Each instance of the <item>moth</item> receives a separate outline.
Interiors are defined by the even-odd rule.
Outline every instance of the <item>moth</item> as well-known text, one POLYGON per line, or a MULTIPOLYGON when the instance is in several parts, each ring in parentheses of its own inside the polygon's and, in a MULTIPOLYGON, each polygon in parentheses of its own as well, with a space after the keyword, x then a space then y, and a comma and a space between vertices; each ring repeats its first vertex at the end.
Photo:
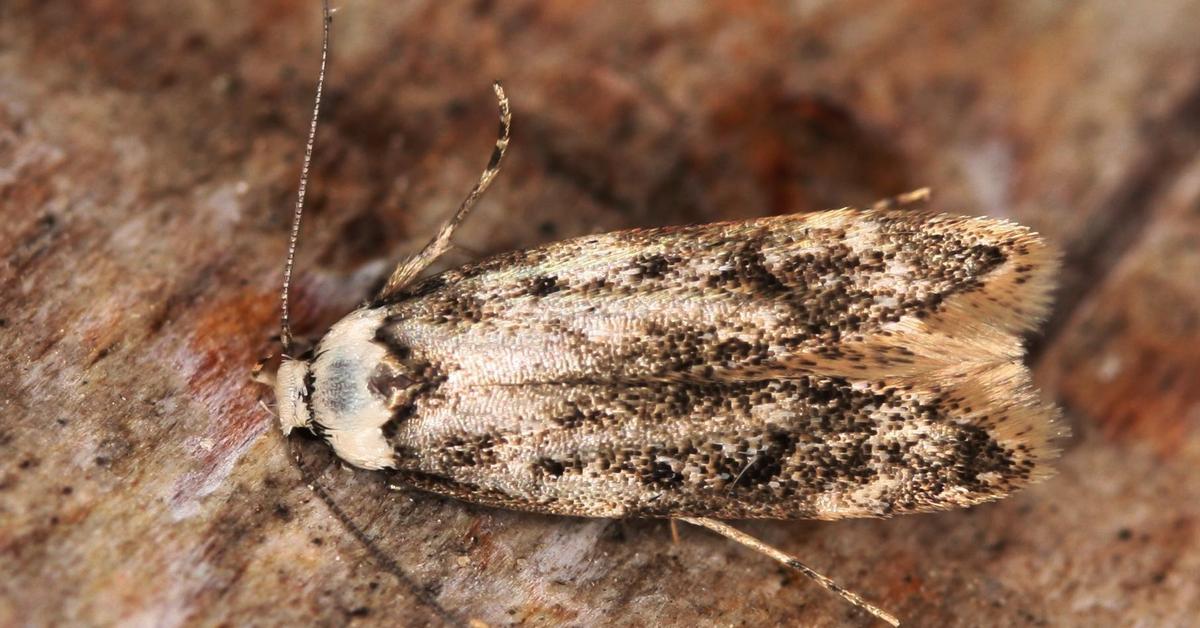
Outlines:
POLYGON ((525 511, 585 517, 652 517, 688 521, 766 553, 891 624, 899 621, 786 554, 722 522, 727 519, 838 519, 936 511, 992 501, 1048 476, 1062 434, 1055 407, 1041 400, 1024 365, 1021 337, 1047 315, 1057 256, 1035 232, 1004 220, 934 214, 904 208, 926 198, 924 190, 863 211, 850 209, 693 226, 641 229, 586 236, 496 256, 422 279, 421 272, 450 247, 452 235, 496 176, 510 139, 511 111, 501 84, 493 84, 500 111, 499 138, 479 181, 430 244, 395 269, 378 295, 331 327, 314 349, 293 358, 287 296, 328 54, 327 11, 321 69, 282 290, 282 362, 273 381, 283 433, 302 427, 320 436, 349 465, 386 472, 394 482, 476 503, 525 511))

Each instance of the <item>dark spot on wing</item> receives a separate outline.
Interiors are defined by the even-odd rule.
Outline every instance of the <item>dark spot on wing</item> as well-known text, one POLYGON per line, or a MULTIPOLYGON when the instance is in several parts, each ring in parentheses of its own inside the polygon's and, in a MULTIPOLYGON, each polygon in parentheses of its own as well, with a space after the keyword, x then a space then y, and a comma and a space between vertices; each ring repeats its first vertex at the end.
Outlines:
POLYGON ((539 275, 528 281, 528 285, 526 289, 527 294, 534 297, 542 297, 559 292, 562 288, 556 276, 552 275, 539 275))

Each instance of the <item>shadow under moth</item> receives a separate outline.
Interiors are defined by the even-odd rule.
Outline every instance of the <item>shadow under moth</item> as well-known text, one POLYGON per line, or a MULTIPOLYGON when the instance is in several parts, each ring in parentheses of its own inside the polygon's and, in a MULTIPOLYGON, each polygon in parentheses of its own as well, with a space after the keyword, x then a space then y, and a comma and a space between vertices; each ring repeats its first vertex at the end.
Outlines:
POLYGON ((890 624, 898 620, 778 550, 720 521, 751 518, 832 520, 945 510, 994 500, 1048 476, 1061 428, 1054 407, 1039 399, 1023 361, 1022 336, 1047 314, 1057 257, 1034 232, 1004 220, 932 214, 906 207, 924 199, 924 190, 863 211, 850 209, 693 226, 641 229, 582 237, 497 256, 422 279, 420 273, 451 246, 451 236, 497 174, 509 140, 511 109, 499 82, 500 132, 492 157, 476 186, 424 250, 398 266, 376 297, 332 326, 314 349, 292 358, 287 294, 328 55, 329 14, 327 9, 322 64, 282 292, 282 362, 273 380, 283 432, 304 427, 327 441, 338 457, 355 466, 389 473, 393 482, 495 507, 582 517, 652 517, 688 521, 766 553, 890 624))

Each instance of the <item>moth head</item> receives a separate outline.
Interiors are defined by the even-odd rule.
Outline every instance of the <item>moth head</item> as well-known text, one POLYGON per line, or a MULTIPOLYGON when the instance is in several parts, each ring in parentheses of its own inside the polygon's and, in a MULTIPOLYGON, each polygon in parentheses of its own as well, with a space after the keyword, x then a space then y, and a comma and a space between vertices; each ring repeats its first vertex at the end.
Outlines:
POLYGON ((311 392, 308 388, 308 377, 310 370, 310 363, 303 359, 284 358, 276 374, 274 385, 279 419, 284 435, 288 435, 295 428, 309 428, 311 424, 311 411, 309 405, 311 392))
POLYGON ((310 408, 311 390, 311 380, 310 376, 311 362, 308 353, 300 359, 283 356, 281 362, 273 368, 269 366, 274 360, 274 356, 269 355, 261 359, 251 371, 251 379, 260 384, 273 389, 275 393, 277 411, 284 435, 288 435, 295 428, 310 428, 312 413, 310 408))

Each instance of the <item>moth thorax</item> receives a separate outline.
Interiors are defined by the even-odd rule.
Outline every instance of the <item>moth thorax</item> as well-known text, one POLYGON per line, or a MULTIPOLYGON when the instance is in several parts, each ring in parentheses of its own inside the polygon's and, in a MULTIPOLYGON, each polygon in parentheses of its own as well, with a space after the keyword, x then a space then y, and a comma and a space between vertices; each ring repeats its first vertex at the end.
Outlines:
POLYGON ((352 313, 333 325, 318 345, 313 359, 307 363, 295 363, 286 378, 280 370, 280 389, 289 401, 304 396, 298 401, 293 401, 290 417, 281 411, 284 428, 307 426, 317 428, 318 434, 329 443, 340 458, 360 468, 377 469, 393 466, 394 453, 381 429, 392 417, 393 387, 404 384, 407 371, 395 372, 387 348, 375 339, 387 313, 379 308, 363 308, 352 313))
POLYGON ((311 391, 307 390, 307 379, 309 371, 309 362, 302 360, 284 359, 279 368, 276 376, 275 391, 281 428, 285 436, 295 428, 309 428, 311 421, 311 415, 308 401, 311 391))

